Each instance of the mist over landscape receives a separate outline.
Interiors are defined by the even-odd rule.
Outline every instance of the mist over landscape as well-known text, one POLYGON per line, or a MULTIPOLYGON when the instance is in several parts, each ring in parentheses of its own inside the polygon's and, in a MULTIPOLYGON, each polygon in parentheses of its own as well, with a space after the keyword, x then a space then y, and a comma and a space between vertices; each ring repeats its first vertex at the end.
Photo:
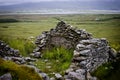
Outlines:
POLYGON ((118 13, 116 14, 120 13, 120 1, 118 0, 56 0, 58 1, 54 0, 33 0, 35 1, 29 0, 22 1, 14 0, 10 0, 12 1, 3 0, 5 1, 0 1, 0 12, 3 13, 28 13, 26 12, 30 13, 34 13, 49 14, 67 14, 71 13, 75 14, 84 13, 118 13))

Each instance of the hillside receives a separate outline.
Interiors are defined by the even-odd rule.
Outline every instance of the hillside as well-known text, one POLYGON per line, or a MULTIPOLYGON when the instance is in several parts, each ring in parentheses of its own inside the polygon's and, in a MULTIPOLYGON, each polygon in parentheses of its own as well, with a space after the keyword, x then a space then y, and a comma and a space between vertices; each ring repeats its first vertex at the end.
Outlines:
POLYGON ((119 8, 120 2, 118 1, 87 1, 89 2, 85 1, 74 0, 76 1, 71 0, 73 1, 50 1, 34 2, 29 2, 16 4, 8 5, 2 5, 1 3, 0 8, 0 12, 4 12, 4 11, 8 12, 21 11, 29 11, 33 10, 31 11, 46 10, 60 9, 67 10, 119 10, 119 8))

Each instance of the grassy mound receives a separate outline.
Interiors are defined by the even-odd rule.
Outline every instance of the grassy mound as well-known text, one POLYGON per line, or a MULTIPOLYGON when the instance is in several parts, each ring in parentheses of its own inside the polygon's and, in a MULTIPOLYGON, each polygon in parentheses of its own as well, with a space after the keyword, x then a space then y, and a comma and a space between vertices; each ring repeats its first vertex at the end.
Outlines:
POLYGON ((42 80, 42 78, 37 74, 33 68, 29 68, 25 66, 21 66, 16 64, 13 62, 9 61, 5 61, 1 59, 0 60, 0 75, 4 74, 8 72, 10 72, 12 75, 13 80, 42 80))

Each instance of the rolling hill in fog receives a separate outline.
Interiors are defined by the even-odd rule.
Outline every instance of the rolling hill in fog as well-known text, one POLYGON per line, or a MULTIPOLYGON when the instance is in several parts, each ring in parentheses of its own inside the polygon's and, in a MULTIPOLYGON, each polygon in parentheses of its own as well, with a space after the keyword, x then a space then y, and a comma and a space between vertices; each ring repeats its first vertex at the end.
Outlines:
POLYGON ((0 12, 28 12, 26 11, 33 12, 50 12, 52 10, 53 12, 53 10, 57 12, 57 11, 60 12, 69 11, 67 12, 71 11, 72 13, 72 11, 87 10, 112 10, 119 11, 120 9, 120 0, 119 2, 117 1, 118 2, 114 1, 102 1, 104 0, 100 1, 93 1, 95 0, 91 1, 80 1, 74 0, 76 1, 50 1, 34 2, 28 2, 16 4, 8 5, 0 5, 0 12))

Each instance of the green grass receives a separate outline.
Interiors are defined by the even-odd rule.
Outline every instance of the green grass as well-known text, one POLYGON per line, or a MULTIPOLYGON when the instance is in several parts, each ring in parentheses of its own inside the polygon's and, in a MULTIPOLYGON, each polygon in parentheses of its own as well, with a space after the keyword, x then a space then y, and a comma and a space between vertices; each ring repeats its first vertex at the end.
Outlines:
POLYGON ((105 80, 105 79, 112 70, 111 67, 112 67, 111 63, 106 63, 104 64, 97 69, 97 70, 92 73, 93 76, 97 76, 100 80, 105 80))
POLYGON ((43 54, 41 59, 37 62, 36 61, 37 67, 38 67, 44 72, 48 73, 51 77, 53 75, 50 73, 56 72, 57 73, 61 73, 63 75, 65 70, 68 68, 70 67, 68 66, 70 66, 73 55, 73 50, 68 50, 64 48, 61 47, 57 48, 57 47, 50 50, 45 51, 43 54), (52 68, 47 68, 50 66, 52 68))
POLYGON ((120 15, 118 14, 105 14, 107 15, 100 14, 96 15, 88 14, 83 14, 77 15, 77 14, 75 15, 17 15, 17 17, 13 15, 9 16, 0 16, 0 19, 12 19, 12 18, 19 21, 20 22, 9 23, 9 22, 4 23, 0 23, 0 39, 3 38, 8 38, 8 40, 15 39, 26 39, 31 36, 35 37, 41 34, 43 32, 41 31, 46 31, 50 30, 50 29, 55 27, 58 21, 55 19, 56 17, 61 19, 74 26, 74 27, 78 27, 80 29, 86 29, 86 31, 92 33, 94 37, 100 38, 104 37, 105 38, 109 41, 111 46, 117 50, 120 50, 120 33, 119 35, 120 27, 120 18, 119 20, 120 15), (96 20, 97 17, 100 20, 96 20))
POLYGON ((96 70, 92 73, 92 75, 97 77, 101 80, 119 80, 120 78, 120 74, 119 76, 120 72, 120 59, 115 62, 112 62, 106 63, 101 66, 96 70))
MULTIPOLYGON (((13 19, 18 21, 20 22, 10 22, 0 23, 0 39, 5 41, 6 42, 12 47, 20 50, 21 54, 25 56, 28 56, 29 53, 31 53, 35 46, 31 41, 34 41, 35 39, 31 40, 27 39, 32 36, 35 37, 39 35, 44 31, 47 31, 55 27, 58 21, 54 18, 60 18, 60 19, 65 21, 75 27, 77 27, 80 29, 86 29, 86 31, 92 33, 93 37, 100 38, 107 38, 107 41, 108 39, 110 45, 118 51, 120 50, 120 33, 119 35, 120 27, 120 14, 95 14, 78 14, 74 15, 20 15, 14 16, 16 15, 10 15, 0 16, 0 18, 1 20, 6 19, 13 19), (96 20, 97 19, 99 20, 96 20)), ((71 57, 69 55, 65 55, 61 53, 59 53, 59 50, 55 49, 52 49, 54 50, 44 52, 47 53, 43 55, 44 57, 36 62, 38 68, 47 73, 49 73, 49 75, 52 76, 50 73, 55 72, 59 72, 62 74, 64 74, 64 70, 68 68, 70 64, 71 57), (60 55, 64 55, 64 57, 62 59, 60 55), (45 66, 50 66, 53 68, 49 68, 45 66), (46 63, 45 60, 48 60, 46 63), (66 60, 68 61, 63 61, 66 60)), ((109 66, 109 64, 108 64, 103 67, 100 67, 96 73, 97 76, 102 78, 104 80, 105 76, 109 75, 107 69, 106 71, 105 66, 109 66)), ((110 80, 110 78, 114 80, 116 79, 111 77, 115 77, 116 76, 112 75, 111 76, 105 80, 110 80)), ((66 50, 62 50, 64 51, 60 51, 60 52, 67 54, 66 50)), ((114 75, 119 75, 119 72, 117 72, 117 70, 115 70, 116 74, 114 75)), ((119 71, 119 68, 118 70, 119 71)))
POLYGON ((0 23, 7 23, 16 22, 20 22, 18 20, 14 19, 0 19, 0 23))
POLYGON ((0 75, 2 75, 9 72, 10 73, 11 73, 13 79, 11 80, 42 80, 42 78, 37 74, 33 68, 29 68, 25 66, 21 66, 16 64, 13 62, 9 61, 5 61, 0 58, 0 75))
POLYGON ((19 50, 21 55, 23 56, 27 56, 32 52, 35 47, 35 43, 34 45, 33 40, 23 39, 18 39, 20 38, 16 39, 12 39, 4 38, 5 39, 2 38, 3 41, 8 42, 6 43, 10 45, 10 47, 11 47, 19 50))
POLYGON ((74 26, 78 27, 80 29, 86 29, 86 31, 92 33, 93 35, 93 37, 100 38, 107 38, 107 39, 110 43, 111 46, 117 50, 120 50, 120 33, 119 35, 120 27, 120 17, 119 19, 120 15, 118 14, 119 15, 114 15, 110 14, 112 15, 106 15, 108 14, 104 15, 100 14, 102 15, 94 15, 90 14, 92 15, 79 15, 63 16, 62 19, 63 19, 74 26), (94 19, 99 18, 100 20, 101 21, 97 21, 94 19), (115 18, 116 17, 118 18, 115 18))

